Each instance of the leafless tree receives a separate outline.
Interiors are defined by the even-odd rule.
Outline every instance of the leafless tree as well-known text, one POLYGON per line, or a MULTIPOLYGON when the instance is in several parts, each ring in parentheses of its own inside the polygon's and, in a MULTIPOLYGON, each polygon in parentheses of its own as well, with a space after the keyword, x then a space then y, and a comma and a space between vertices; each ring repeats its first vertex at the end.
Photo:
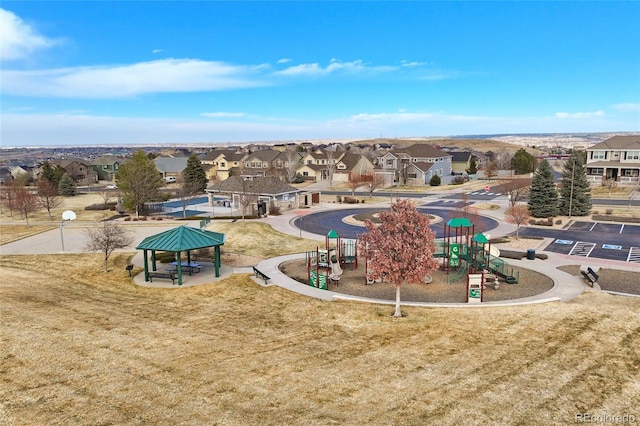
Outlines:
POLYGON ((87 242, 84 248, 88 251, 96 251, 101 252, 104 256, 104 271, 108 273, 108 259, 114 250, 124 248, 130 245, 133 240, 133 236, 130 231, 124 228, 115 222, 109 221, 97 222, 92 228, 87 228, 86 232, 87 236, 87 242))
POLYGON ((365 184, 365 182, 362 174, 358 172, 352 171, 349 175, 348 181, 348 185, 351 190, 352 194, 352 196, 355 196, 355 192, 357 189, 365 184))
POLYGON ((51 214, 51 210, 59 207, 62 203, 62 197, 58 193, 57 187, 50 182, 49 180, 45 179, 41 179, 38 181, 37 188, 38 192, 37 193, 36 200, 39 205, 46 209, 50 220, 54 220, 51 214))
POLYGON ((531 184, 531 179, 512 179, 504 184, 504 192, 508 195, 510 206, 512 207, 526 198, 529 192, 531 184))
POLYGON ((295 145, 289 145, 285 153, 285 158, 284 173, 286 182, 292 183, 295 178, 296 174, 296 170, 299 165, 299 155, 295 145))
POLYGON ((512 169, 512 164, 513 154, 510 152, 505 150, 501 150, 496 153, 495 157, 495 161, 499 170, 508 170, 512 169))
POLYGON ((241 207, 242 222, 245 223, 245 219, 246 211, 247 207, 257 200, 257 195, 253 191, 253 182, 249 180, 241 178, 242 180, 242 191, 240 195, 239 200, 241 207))
POLYGON ((373 174, 364 175, 363 178, 365 179, 364 186, 366 191, 371 198, 373 193, 378 187, 383 186, 384 180, 383 176, 378 174, 372 173, 373 174))
POLYGON ((329 186, 332 186, 333 182, 333 177, 336 165, 336 152, 335 148, 326 148, 325 151, 327 159, 327 175, 329 182, 329 186))
POLYGON ((98 193, 101 197, 103 200, 103 205, 106 210, 107 207, 109 202, 118 195, 118 191, 113 189, 105 189, 98 191, 98 193))
POLYGON ((613 178, 604 178, 603 182, 603 186, 607 188, 608 192, 608 196, 611 196, 611 193, 618 185, 617 181, 613 178))
POLYGON ((2 192, 0 193, 2 198, 1 200, 2 204, 8 208, 10 217, 13 217, 13 211, 17 209, 16 202, 16 192, 19 187, 14 180, 5 184, 2 188, 2 192))
POLYGON ((194 181, 189 181, 181 177, 178 182, 178 185, 175 191, 175 196, 180 200, 183 214, 183 218, 186 218, 186 209, 189 201, 201 195, 200 187, 198 182, 194 181))
POLYGON ((37 210, 37 206, 36 197, 32 194, 24 187, 21 186, 16 188, 15 195, 15 205, 16 209, 20 212, 22 218, 26 219, 27 227, 30 227, 28 217, 31 212, 37 210))
POLYGON ((525 225, 528 223, 530 216, 530 212, 527 206, 523 204, 518 204, 510 207, 505 211, 505 218, 508 223, 514 224, 517 226, 516 231, 516 239, 519 239, 519 229, 521 225, 525 225))
POLYGON ((487 178, 488 178, 490 182, 492 178, 498 175, 499 166, 498 165, 496 161, 490 161, 486 164, 485 168, 484 173, 487 178))

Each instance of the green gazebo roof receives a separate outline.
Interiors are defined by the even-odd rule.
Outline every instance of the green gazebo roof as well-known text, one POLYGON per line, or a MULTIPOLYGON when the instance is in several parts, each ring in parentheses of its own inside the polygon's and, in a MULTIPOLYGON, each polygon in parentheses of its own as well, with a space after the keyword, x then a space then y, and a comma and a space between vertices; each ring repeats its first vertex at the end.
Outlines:
POLYGON ((453 218, 449 220, 446 224, 447 226, 452 227, 469 227, 473 226, 473 225, 469 219, 463 217, 461 218, 453 218))
POLYGON ((220 233, 198 229, 187 226, 180 226, 146 238, 141 243, 136 246, 136 249, 161 251, 178 252, 223 245, 225 241, 225 235, 220 233))

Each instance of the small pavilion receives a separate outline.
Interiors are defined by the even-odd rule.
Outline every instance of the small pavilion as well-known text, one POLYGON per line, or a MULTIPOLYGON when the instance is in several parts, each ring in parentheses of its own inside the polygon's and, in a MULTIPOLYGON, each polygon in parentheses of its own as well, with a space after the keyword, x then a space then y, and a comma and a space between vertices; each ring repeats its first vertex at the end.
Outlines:
POLYGON ((163 251, 175 253, 177 273, 178 285, 182 285, 182 264, 181 259, 183 251, 187 254, 187 264, 191 264, 191 250, 213 247, 215 252, 214 259, 215 277, 220 277, 221 255, 220 247, 225 243, 225 235, 220 233, 195 228, 187 226, 180 226, 146 238, 135 248, 144 251, 144 273, 145 281, 149 282, 149 271, 148 252, 151 251, 151 271, 157 271, 156 256, 156 251, 163 251))

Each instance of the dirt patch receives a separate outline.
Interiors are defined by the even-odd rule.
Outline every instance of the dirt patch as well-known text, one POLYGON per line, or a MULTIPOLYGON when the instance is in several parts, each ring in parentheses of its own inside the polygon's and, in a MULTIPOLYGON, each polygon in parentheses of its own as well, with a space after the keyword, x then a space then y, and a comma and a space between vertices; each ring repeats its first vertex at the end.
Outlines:
MULTIPOLYGON (((462 280, 449 284, 446 271, 433 271, 432 276, 432 282, 428 284, 403 284, 401 291, 401 297, 403 301, 441 303, 466 303, 466 281, 462 280)), ((519 272, 520 276, 519 283, 510 285, 502 282, 497 290, 489 286, 485 289, 484 302, 509 300, 533 296, 550 290, 554 284, 552 279, 540 273, 527 269, 514 267, 514 271, 519 272)), ((344 294, 387 300, 395 300, 395 287, 387 283, 377 283, 370 285, 365 285, 364 264, 360 263, 358 269, 353 269, 349 266, 344 267, 344 273, 338 283, 329 283, 328 290, 344 294)), ((305 260, 293 260, 282 263, 279 267, 281 271, 295 280, 308 284, 308 278, 305 260)))
MULTIPOLYGON (((597 273, 599 277, 597 282, 602 290, 631 294, 640 295, 640 272, 634 271, 626 271, 614 269, 600 269, 597 273)), ((582 277, 579 265, 568 265, 559 267, 558 269, 575 276, 582 277)))

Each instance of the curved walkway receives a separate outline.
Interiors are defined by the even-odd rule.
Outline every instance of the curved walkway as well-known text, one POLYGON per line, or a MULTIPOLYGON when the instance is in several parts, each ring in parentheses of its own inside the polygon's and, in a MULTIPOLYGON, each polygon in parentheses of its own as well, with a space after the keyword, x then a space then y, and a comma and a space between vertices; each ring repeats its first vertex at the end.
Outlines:
MULTIPOLYGON (((401 302, 405 306, 446 307, 472 307, 509 306, 557 301, 569 301, 577 297, 585 291, 595 290, 586 285, 581 278, 561 271, 557 268, 564 265, 573 265, 581 263, 581 259, 555 253, 546 253, 549 257, 545 260, 538 259, 532 260, 507 260, 510 265, 533 270, 543 273, 553 279, 554 285, 552 289, 541 294, 525 298, 506 301, 484 302, 480 304, 409 302, 401 302)), ((391 305, 395 304, 395 300, 383 300, 347 295, 327 290, 322 290, 297 281, 282 273, 278 268, 281 263, 291 260, 304 258, 305 254, 301 253, 267 259, 259 263, 256 268, 271 278, 271 285, 276 285, 297 293, 324 300, 348 300, 391 305)), ((324 241, 324 235, 311 233, 307 226, 303 231, 294 225, 297 219, 303 214, 308 214, 334 210, 346 210, 343 205, 336 205, 330 204, 322 208, 316 207, 309 211, 289 212, 283 215, 269 218, 269 223, 276 229, 284 233, 324 241)), ((499 210, 483 212, 482 215, 497 221, 497 226, 490 231, 492 237, 505 235, 515 232, 516 226, 505 223, 503 214, 505 205, 499 210)), ((597 259, 588 259, 589 266, 611 267, 627 270, 634 269, 620 262, 597 259)), ((358 209, 372 209, 372 204, 356 206, 349 206, 347 210, 358 209)), ((541 241, 538 247, 545 247, 550 241, 541 241)), ((389 202, 380 203, 380 208, 388 207, 389 202)), ((255 283, 265 285, 262 280, 254 278, 255 283)), ((423 207, 429 207, 427 202, 423 207)))

